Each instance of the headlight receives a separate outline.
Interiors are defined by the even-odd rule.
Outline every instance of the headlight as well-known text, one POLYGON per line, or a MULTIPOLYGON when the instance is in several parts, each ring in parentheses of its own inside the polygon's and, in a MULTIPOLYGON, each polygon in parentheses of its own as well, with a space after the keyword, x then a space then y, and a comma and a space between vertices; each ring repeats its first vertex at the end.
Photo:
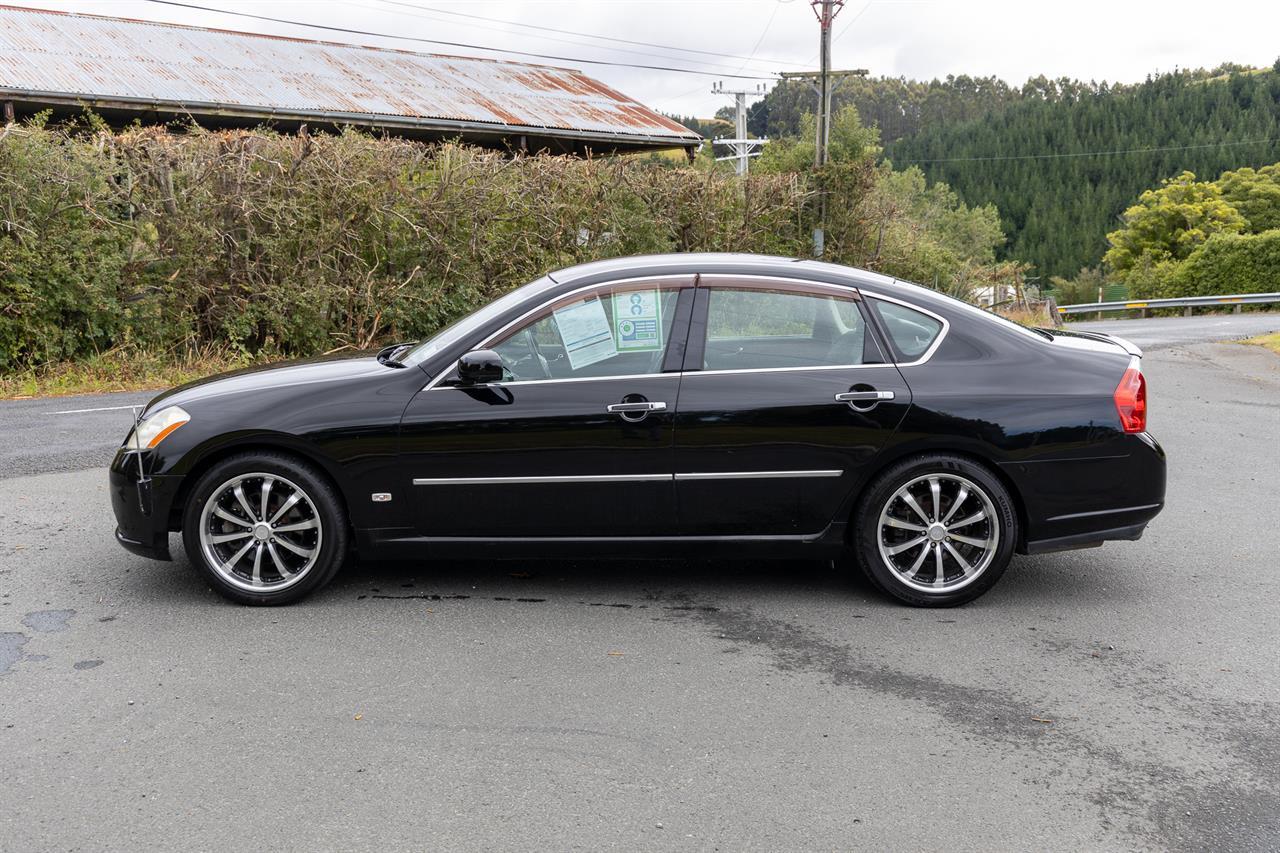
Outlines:
POLYGON ((125 443, 126 447, 136 450, 154 448, 169 435, 190 420, 188 413, 180 407, 170 406, 143 419, 131 432, 125 443))

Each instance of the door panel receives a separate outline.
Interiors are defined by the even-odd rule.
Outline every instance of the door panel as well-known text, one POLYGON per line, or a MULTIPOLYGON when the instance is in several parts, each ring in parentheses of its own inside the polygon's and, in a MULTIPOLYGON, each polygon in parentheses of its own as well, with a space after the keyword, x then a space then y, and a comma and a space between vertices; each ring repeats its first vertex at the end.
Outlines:
POLYGON ((432 536, 517 537, 670 535, 675 528, 672 471, 672 433, 680 375, 673 373, 622 379, 517 383, 478 388, 440 387, 418 394, 405 414, 401 430, 409 492, 414 495, 419 533, 432 536), (644 401, 665 404, 666 410, 639 414, 608 412, 610 404, 644 401))
POLYGON ((895 366, 887 362, 852 290, 811 283, 707 276, 701 279, 691 327, 699 337, 688 341, 693 364, 686 363, 675 435, 676 490, 681 531, 687 535, 818 534, 828 526, 866 467, 899 425, 911 402, 911 391, 895 366), (846 403, 836 397, 851 394, 856 398, 846 403))
POLYGON ((683 351, 692 306, 692 276, 604 284, 553 299, 472 348, 494 349, 504 361, 504 381, 482 386, 460 385, 453 372, 413 398, 400 425, 405 490, 413 496, 416 529, 423 536, 497 538, 673 535, 677 531, 673 479, 673 432, 680 373, 668 366, 670 354, 683 351))
POLYGON ((687 373, 682 384, 676 431, 676 485, 682 529, 688 535, 769 534, 814 534, 826 528, 859 475, 897 427, 910 404, 910 390, 894 366, 886 365, 848 369, 730 373, 687 373), (855 412, 848 404, 835 402, 835 394, 871 389, 894 392, 894 400, 877 403, 870 412, 855 412))

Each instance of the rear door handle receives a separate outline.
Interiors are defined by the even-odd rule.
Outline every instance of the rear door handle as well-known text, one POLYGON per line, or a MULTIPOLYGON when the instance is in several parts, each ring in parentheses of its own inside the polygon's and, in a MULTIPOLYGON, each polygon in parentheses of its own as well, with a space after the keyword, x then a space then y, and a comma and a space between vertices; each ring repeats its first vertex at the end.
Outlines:
POLYGON ((868 390, 870 391, 853 391, 834 394, 834 401, 848 404, 851 409, 861 412, 871 411, 878 403, 893 400, 896 396, 894 391, 868 390), (867 405, 857 405, 863 403, 867 405))
POLYGON ((895 399, 895 392, 891 391, 858 391, 854 392, 837 393, 833 399, 838 402, 886 401, 895 399))
POLYGON ((632 422, 637 422, 644 419, 649 413, 665 411, 667 407, 666 402, 656 402, 645 401, 641 402, 626 402, 606 405, 607 412, 620 415, 623 419, 632 422))

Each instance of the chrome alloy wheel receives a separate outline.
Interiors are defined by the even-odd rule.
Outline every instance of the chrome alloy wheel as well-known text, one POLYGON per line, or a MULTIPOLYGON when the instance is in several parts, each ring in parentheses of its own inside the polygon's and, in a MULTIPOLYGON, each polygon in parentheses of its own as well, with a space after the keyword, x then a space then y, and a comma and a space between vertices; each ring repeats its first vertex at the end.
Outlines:
POLYGON ((261 593, 279 591, 300 582, 314 566, 319 556, 323 539, 323 528, 314 503, 300 487, 279 475, 266 473, 248 473, 235 476, 215 489, 205 503, 200 518, 199 538, 202 552, 209 565, 223 578, 240 589, 261 593))
POLYGON ((879 516, 878 537, 879 554, 885 565, 895 572, 899 581, 915 590, 928 593, 951 592, 971 584, 987 569, 996 555, 1000 537, 1000 527, 993 502, 982 488, 967 478, 953 474, 938 473, 917 477, 896 490, 885 504, 879 516))

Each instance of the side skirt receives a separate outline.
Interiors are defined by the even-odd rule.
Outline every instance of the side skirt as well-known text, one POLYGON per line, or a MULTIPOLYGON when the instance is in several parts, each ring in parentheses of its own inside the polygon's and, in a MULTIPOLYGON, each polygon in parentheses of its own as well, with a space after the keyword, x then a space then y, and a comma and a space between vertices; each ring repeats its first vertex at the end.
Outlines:
POLYGON ((801 535, 647 537, 536 537, 500 538, 420 536, 406 529, 377 529, 356 531, 360 554, 376 559, 418 559, 435 557, 493 559, 570 556, 604 559, 634 559, 695 557, 708 558, 735 557, 754 559, 823 559, 838 556, 845 548, 845 523, 834 523, 819 534, 801 535))

